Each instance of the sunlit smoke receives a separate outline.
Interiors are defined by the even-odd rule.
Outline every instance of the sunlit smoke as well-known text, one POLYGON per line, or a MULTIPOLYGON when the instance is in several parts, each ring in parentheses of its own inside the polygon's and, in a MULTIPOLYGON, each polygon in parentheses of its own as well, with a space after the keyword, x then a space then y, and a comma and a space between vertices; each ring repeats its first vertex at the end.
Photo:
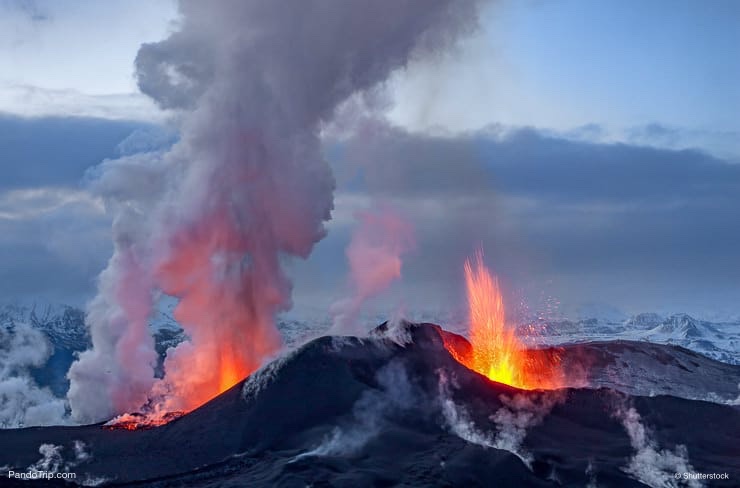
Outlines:
POLYGON ((410 224, 401 217, 386 205, 372 211, 358 212, 356 216, 358 224, 346 252, 350 270, 350 282, 353 292, 352 296, 333 305, 334 320, 333 331, 340 333, 359 332, 356 322, 363 306, 366 301, 384 290, 401 277, 402 255, 413 246, 413 232, 410 224))
MULTIPOLYGON (((191 409, 236 383, 281 347, 274 323, 275 314, 291 306, 291 285, 281 262, 292 257, 306 258, 325 233, 324 223, 332 211, 334 179, 323 157, 319 134, 342 102, 379 84, 414 58, 445 47, 462 33, 476 27, 476 0, 404 0, 388 5, 360 0, 301 2, 223 0, 215 2, 181 0, 179 28, 163 41, 141 46, 135 63, 140 90, 177 116, 180 138, 170 151, 103 163, 95 185, 114 216, 114 254, 100 278, 98 294, 87 312, 93 345, 70 367, 68 400, 77 421, 97 421, 145 407, 158 414, 191 409), (180 299, 174 314, 189 339, 167 353, 164 379, 153 378, 156 356, 147 323, 156 300, 163 293, 180 299)), ((374 289, 373 283, 360 282, 358 287, 365 296, 374 289)))

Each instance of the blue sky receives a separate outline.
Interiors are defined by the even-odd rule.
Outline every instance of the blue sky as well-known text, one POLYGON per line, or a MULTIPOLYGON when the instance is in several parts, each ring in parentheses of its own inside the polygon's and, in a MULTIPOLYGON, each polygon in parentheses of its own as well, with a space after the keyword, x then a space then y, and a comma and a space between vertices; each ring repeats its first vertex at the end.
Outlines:
MULTIPOLYGON (((449 284, 456 281, 462 257, 480 240, 508 288, 530 295, 551 294, 568 303, 605 302, 631 312, 646 310, 726 310, 740 314, 740 230, 737 225, 740 148, 740 1, 516 1, 504 0, 486 5, 479 29, 448 53, 416 61, 387 82, 386 113, 399 130, 379 138, 377 145, 399 151, 376 154, 412 175, 401 183, 380 177, 375 186, 394 188, 385 195, 416 220, 420 248, 407 260, 403 286, 393 292, 423 306, 425 296, 451 295, 449 284), (470 223, 470 206, 486 210, 486 215, 470 223), (458 191, 474 200, 457 199, 458 191)), ((95 277, 110 255, 110 222, 100 198, 90 193, 87 183, 100 161, 171 143, 173 135, 159 127, 167 117, 136 89, 132 64, 140 43, 163 39, 177 22, 175 2, 122 0, 73 2, 0 0, 0 232, 0 297, 82 302, 93 294, 95 277)), ((344 284, 343 250, 349 238, 352 212, 366 204, 372 185, 348 185, 355 162, 344 160, 344 150, 328 153, 338 176, 335 217, 329 236, 307 263, 293 265, 297 302, 330 300, 344 284)))
POLYGON ((740 5, 732 1, 651 1, 642 2, 554 0, 546 1, 497 2, 485 10, 481 31, 441 62, 427 62, 414 73, 401 75, 399 105, 393 110, 397 120, 412 126, 451 126, 473 130, 490 123, 538 127, 565 131, 589 124, 601 126, 609 140, 627 140, 631 129, 653 123, 685 131, 683 145, 699 145, 736 157, 740 152, 740 117, 736 116, 740 101, 740 5))

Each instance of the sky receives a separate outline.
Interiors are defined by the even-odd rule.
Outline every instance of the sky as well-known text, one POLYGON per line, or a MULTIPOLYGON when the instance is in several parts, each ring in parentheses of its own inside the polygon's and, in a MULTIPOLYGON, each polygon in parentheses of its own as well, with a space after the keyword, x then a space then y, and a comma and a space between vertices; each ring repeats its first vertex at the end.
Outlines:
MULTIPOLYGON (((344 255, 354 224, 353 213, 380 199, 389 202, 414 225, 416 247, 404 257, 403 276, 376 305, 382 313, 399 307, 421 309, 460 302, 462 261, 480 244, 488 263, 501 278, 511 308, 538 308, 555 301, 568 310, 591 304, 614 306, 627 313, 684 311, 708 317, 740 313, 740 226, 740 25, 740 3, 732 1, 501 1, 485 5, 478 29, 448 52, 417 59, 379 88, 373 103, 381 122, 356 132, 338 116, 337 131, 327 130, 324 147, 337 179, 334 214, 327 235, 307 261, 290 263, 296 305, 323 307, 342 295, 347 268, 344 255)), ((165 147, 176 139, 166 114, 137 89, 132 65, 140 44, 164 39, 179 22, 174 1, 0 1, 0 298, 84 303, 94 293, 96 277, 111 254, 110 217, 101 198, 89 189, 101 161, 165 147)))

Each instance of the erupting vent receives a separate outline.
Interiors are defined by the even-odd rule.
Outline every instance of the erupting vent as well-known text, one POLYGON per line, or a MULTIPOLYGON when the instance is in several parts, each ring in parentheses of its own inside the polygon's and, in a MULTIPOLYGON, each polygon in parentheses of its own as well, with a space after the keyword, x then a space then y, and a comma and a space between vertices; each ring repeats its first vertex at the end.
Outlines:
POLYGON ((555 352, 533 349, 527 349, 517 335, 513 327, 507 326, 503 301, 497 279, 493 277, 483 263, 482 252, 478 252, 473 260, 465 261, 465 274, 470 320, 469 336, 471 348, 465 348, 446 339, 445 346, 454 358, 467 367, 487 377, 491 380, 524 389, 555 389, 564 386, 564 380, 560 366, 560 358, 555 352))

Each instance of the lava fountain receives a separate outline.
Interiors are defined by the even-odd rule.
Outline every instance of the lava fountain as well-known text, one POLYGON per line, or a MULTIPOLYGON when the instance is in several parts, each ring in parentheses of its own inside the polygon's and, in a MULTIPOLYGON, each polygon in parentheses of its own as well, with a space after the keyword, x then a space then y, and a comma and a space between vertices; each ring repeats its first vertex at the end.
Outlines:
MULTIPOLYGON (((472 260, 466 260, 464 268, 469 314, 469 335, 470 347, 461 347, 460 343, 447 339, 444 345, 454 358, 462 364, 496 382, 507 384, 521 389, 555 389, 565 386, 559 355, 554 350, 528 349, 516 333, 515 329, 506 323, 505 309, 497 278, 491 274, 484 264, 482 252, 478 251, 472 260)), ((532 334, 531 327, 527 333, 532 334)))

